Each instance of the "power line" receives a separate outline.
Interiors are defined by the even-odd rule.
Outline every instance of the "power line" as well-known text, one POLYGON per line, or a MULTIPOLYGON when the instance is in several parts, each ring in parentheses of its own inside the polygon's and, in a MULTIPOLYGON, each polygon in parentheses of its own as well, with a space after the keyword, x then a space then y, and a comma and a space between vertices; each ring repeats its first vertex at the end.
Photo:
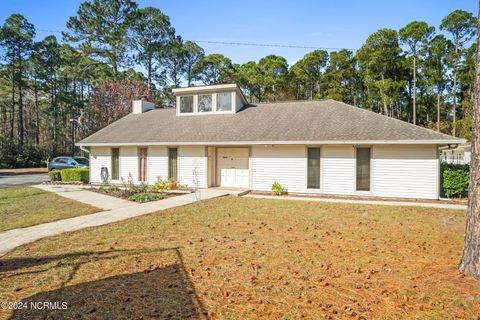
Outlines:
POLYGON ((53 30, 37 29, 34 30, 42 32, 57 33, 61 33, 64 31, 53 30))
MULTIPOLYGON (((356 51, 358 49, 346 48, 331 47, 309 46, 296 45, 284 44, 274 44, 262 43, 240 42, 219 41, 205 40, 189 40, 196 43, 218 44, 225 45, 245 46, 266 47, 286 48, 299 49, 323 50, 332 51, 344 50, 344 49, 352 51, 356 51)), ((58 33, 62 34, 62 31, 41 29, 35 29, 38 31, 43 32, 58 33)))
POLYGON ((333 51, 340 50, 344 49, 354 51, 358 49, 341 48, 329 47, 303 46, 299 45, 277 44, 259 43, 236 42, 219 41, 201 40, 192 40, 190 41, 201 43, 219 44, 226 45, 252 46, 263 47, 270 47, 289 48, 312 49, 333 51))

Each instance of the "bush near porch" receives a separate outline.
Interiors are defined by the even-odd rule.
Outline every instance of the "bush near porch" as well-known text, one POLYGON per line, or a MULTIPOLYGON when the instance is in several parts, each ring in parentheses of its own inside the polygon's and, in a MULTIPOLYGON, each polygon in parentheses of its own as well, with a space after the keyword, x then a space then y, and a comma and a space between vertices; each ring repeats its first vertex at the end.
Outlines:
POLYGON ((442 195, 442 196, 453 197, 466 197, 468 194, 469 178, 470 166, 463 164, 454 164, 442 163, 441 166, 442 195))
POLYGON ((88 183, 89 181, 89 169, 81 168, 71 168, 69 169, 64 169, 60 171, 61 173, 61 180, 64 182, 79 182, 88 183))
POLYGON ((53 182, 76 182, 89 183, 89 169, 83 168, 68 168, 70 169, 53 170, 48 173, 50 181, 53 182))

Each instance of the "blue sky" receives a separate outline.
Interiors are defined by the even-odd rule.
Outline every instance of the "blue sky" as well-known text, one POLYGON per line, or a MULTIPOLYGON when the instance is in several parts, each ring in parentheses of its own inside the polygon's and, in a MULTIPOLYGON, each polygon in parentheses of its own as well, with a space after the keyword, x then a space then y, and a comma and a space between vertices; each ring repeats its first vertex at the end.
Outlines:
MULTIPOLYGON (((172 25, 184 39, 193 40, 221 41, 297 45, 313 47, 354 48, 360 47, 368 35, 380 28, 392 28, 397 30, 413 20, 421 20, 438 27, 443 17, 455 9, 463 9, 477 14, 477 0, 403 0, 399 1, 381 0, 337 0, 333 1, 321 0, 283 0, 203 1, 185 0, 181 1, 137 0, 140 7, 154 6, 159 8, 170 17, 172 25)), ((65 30, 65 21, 74 14, 82 1, 72 0, 0 0, 0 22, 13 13, 21 13, 39 29, 50 30, 65 30)), ((237 46, 199 43, 207 53, 221 53, 231 58, 234 62, 241 63, 251 60, 256 61, 267 54, 276 54, 284 56, 291 65, 310 49, 237 46)), ((37 31, 37 37, 42 38, 49 32, 37 31)))

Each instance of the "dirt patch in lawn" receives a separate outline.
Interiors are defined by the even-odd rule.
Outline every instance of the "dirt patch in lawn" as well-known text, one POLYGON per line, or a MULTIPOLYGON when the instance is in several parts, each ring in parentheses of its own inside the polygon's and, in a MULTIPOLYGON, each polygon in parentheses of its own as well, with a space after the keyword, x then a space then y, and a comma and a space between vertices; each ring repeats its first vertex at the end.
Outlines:
POLYGON ((408 207, 283 201, 262 199, 224 197, 174 209, 110 225, 52 237, 19 248, 0 259, 0 301, 67 301, 67 310, 17 311, 0 309, 0 318, 24 319, 32 316, 74 319, 79 316, 92 319, 137 319, 205 319, 297 318, 318 319, 471 319, 480 315, 480 283, 456 272, 463 242, 464 214, 454 210, 408 207))

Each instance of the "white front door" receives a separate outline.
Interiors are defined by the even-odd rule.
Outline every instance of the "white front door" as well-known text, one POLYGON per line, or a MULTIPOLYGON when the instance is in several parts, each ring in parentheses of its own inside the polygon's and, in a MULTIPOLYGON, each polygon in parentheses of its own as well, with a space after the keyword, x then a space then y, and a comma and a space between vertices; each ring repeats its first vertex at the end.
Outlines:
POLYGON ((248 148, 217 148, 217 174, 219 185, 223 187, 234 187, 249 188, 249 152, 248 148))

